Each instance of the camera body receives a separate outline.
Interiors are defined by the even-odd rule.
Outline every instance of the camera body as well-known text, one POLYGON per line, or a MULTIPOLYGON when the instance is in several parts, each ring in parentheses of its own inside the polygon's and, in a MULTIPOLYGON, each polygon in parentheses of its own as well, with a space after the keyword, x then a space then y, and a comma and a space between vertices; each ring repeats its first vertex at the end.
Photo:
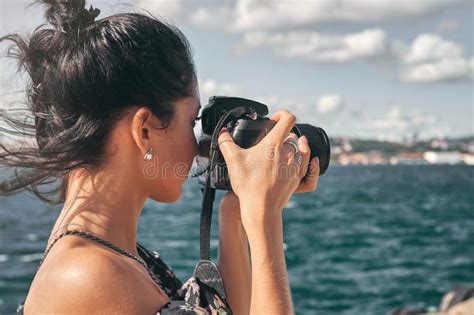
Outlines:
MULTIPOLYGON (((199 141, 199 154, 197 158, 197 165, 198 169, 204 170, 209 167, 209 162, 211 142, 212 136, 220 118, 225 114, 235 108, 244 106, 253 109, 252 115, 243 115, 229 118, 229 120, 225 126, 233 138, 236 144, 243 148, 249 148, 260 142, 269 132, 276 123, 276 122, 264 116, 268 115, 268 107, 261 103, 252 100, 236 97, 214 96, 209 98, 209 104, 204 107, 201 114, 202 128, 202 132, 199 141)), ((299 137, 303 135, 307 137, 309 146, 311 150, 310 159, 318 155, 320 162, 320 175, 324 174, 329 166, 330 154, 330 146, 328 137, 323 129, 307 124, 295 124, 291 132, 293 132, 299 137)), ((226 164, 221 154, 219 154, 217 160, 212 169, 207 170, 210 174, 210 183, 212 188, 224 190, 231 190, 231 186, 226 164)), ((199 183, 205 185, 206 173, 203 173, 198 176, 199 183)))

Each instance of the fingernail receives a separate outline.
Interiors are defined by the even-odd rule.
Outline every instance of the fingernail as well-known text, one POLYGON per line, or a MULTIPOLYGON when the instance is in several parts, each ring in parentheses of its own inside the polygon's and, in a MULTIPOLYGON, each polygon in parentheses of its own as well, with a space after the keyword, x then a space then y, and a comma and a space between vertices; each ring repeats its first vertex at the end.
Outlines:
POLYGON ((308 144, 308 141, 305 135, 304 135, 300 137, 305 144, 308 144))
POLYGON ((319 157, 315 157, 317 164, 319 164, 319 157))

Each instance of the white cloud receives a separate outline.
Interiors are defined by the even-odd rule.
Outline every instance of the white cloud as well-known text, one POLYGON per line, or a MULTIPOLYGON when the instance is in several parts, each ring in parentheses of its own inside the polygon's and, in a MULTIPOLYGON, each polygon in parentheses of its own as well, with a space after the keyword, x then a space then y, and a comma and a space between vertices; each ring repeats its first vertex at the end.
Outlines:
POLYGON ((208 27, 209 26, 236 32, 269 29, 279 29, 300 26, 314 25, 318 23, 332 21, 343 21, 358 22, 377 21, 397 18, 404 19, 425 14, 460 1, 450 1, 428 0, 421 1, 365 0, 341 0, 337 1, 331 0, 306 1, 292 0, 271 0, 267 1, 249 0, 238 0, 219 5, 212 3, 202 6, 191 14, 191 20, 198 25, 208 27))
POLYGON ((474 59, 466 57, 462 46, 454 42, 445 39, 436 34, 420 34, 409 44, 395 41, 389 42, 385 32, 380 29, 369 29, 359 32, 342 35, 324 34, 309 31, 267 32, 262 31, 245 33, 240 43, 235 46, 234 50, 238 53, 244 53, 250 50, 268 50, 275 56, 286 59, 295 59, 317 63, 343 63, 358 60, 367 60, 372 62, 383 59, 391 64, 391 70, 397 74, 402 81, 413 83, 430 83, 448 81, 466 81, 474 79, 474 59))
POLYGON ((360 137, 369 138, 374 138, 384 141, 401 141, 407 137, 411 137, 416 134, 419 137, 424 138, 446 134, 446 129, 439 117, 432 112, 428 112, 413 106, 408 107, 406 106, 395 105, 387 107, 383 113, 366 112, 366 115, 355 120, 351 117, 343 123, 338 125, 334 130, 334 133, 354 136, 354 134, 360 137))
MULTIPOLYGON (((444 39, 436 34, 420 34, 410 45, 402 44, 402 53, 398 52, 396 42, 388 42, 386 33, 378 27, 347 34, 335 34, 300 30, 325 22, 343 21, 364 23, 418 17, 446 7, 468 2, 464 0, 445 1, 441 0, 407 1, 379 0, 319 0, 315 1, 285 0, 237 0, 193 2, 187 2, 185 7, 182 0, 137 0, 137 5, 165 18, 178 19, 183 22, 230 32, 236 32, 241 34, 240 42, 233 48, 235 52, 242 53, 258 49, 268 50, 275 56, 286 59, 297 59, 309 62, 322 63, 342 63, 364 59, 377 60, 384 56, 386 65, 391 65, 391 71, 398 74, 400 80, 412 83, 429 83, 447 81, 464 81, 473 79, 473 59, 465 56, 463 48, 458 44, 444 39)), ((459 27, 459 22, 452 20, 443 20, 433 29, 441 33, 453 31, 459 27)))
POLYGON ((384 53, 386 49, 386 36, 384 31, 379 29, 368 29, 361 32, 342 35, 337 35, 321 34, 317 32, 312 32, 296 31, 284 33, 277 33, 255 32, 245 34, 241 42, 236 47, 237 52, 241 53, 253 49, 263 48, 270 49, 274 55, 284 58, 295 58, 313 62, 328 63, 326 62, 340 63, 360 59, 368 58, 380 55, 384 53))
POLYGON ((474 58, 471 57, 469 60, 464 58, 448 59, 442 59, 435 62, 419 64, 413 67, 407 69, 401 74, 401 78, 403 81, 417 83, 431 83, 445 81, 461 81, 472 80, 474 77, 474 58))
MULTIPOLYGON (((466 2, 462 0, 447 1, 439 0, 410 1, 376 0, 326 0, 310 1, 288 0, 231 0, 216 2, 189 2, 184 5, 182 0, 173 1, 167 0, 137 0, 137 5, 163 17, 192 23, 199 26, 240 33, 241 39, 234 47, 236 53, 245 53, 252 50, 267 50, 275 56, 285 59, 295 59, 317 63, 343 63, 358 60, 378 60, 384 56, 386 65, 391 65, 391 71, 397 74, 400 80, 412 83, 429 83, 447 81, 464 81, 473 79, 474 68, 472 58, 465 57, 463 48, 459 44, 442 38, 436 34, 419 34, 410 45, 402 44, 402 50, 400 54, 396 42, 388 42, 386 32, 378 27, 346 34, 335 34, 297 29, 310 27, 322 22, 344 21, 349 22, 371 22, 418 17, 443 8, 466 2)), ((451 20, 443 20, 435 29, 440 32, 448 32, 459 27, 459 22, 451 20)))
POLYGON ((459 45, 453 42, 445 40, 436 34, 420 34, 414 40, 409 50, 403 58, 403 61, 410 63, 416 63, 434 61, 445 58, 457 58, 463 56, 463 48, 459 45))
POLYGON ((443 81, 462 80, 472 80, 474 77, 474 57, 469 58, 465 57, 464 50, 459 44, 444 39, 438 35, 434 34, 420 34, 414 40, 408 49, 400 55, 401 71, 400 78, 404 81, 418 83, 430 83, 443 81))
POLYGON ((138 0, 136 5, 140 8, 145 9, 151 12, 152 14, 160 16, 167 19, 176 19, 180 17, 183 13, 183 8, 181 0, 138 0))
POLYGON ((367 123, 368 128, 380 131, 383 130, 391 132, 398 134, 408 131, 416 131, 421 128, 435 123, 437 119, 434 115, 416 110, 409 111, 405 110, 405 111, 399 106, 393 106, 385 113, 384 117, 374 119, 367 123))
POLYGON ((318 112, 323 113, 327 113, 336 111, 341 109, 343 105, 343 99, 340 95, 334 94, 326 94, 328 95, 323 95, 319 97, 317 104, 317 106, 318 112))
POLYGON ((199 79, 199 86, 201 97, 203 104, 207 104, 209 97, 217 95, 222 96, 240 96, 243 92, 242 88, 238 85, 226 83, 220 83, 215 80, 211 79, 199 79))
POLYGON ((202 27, 220 29, 223 27, 226 28, 229 23, 233 18, 233 13, 231 7, 221 6, 217 6, 213 8, 205 7, 200 7, 196 9, 193 13, 190 13, 189 20, 194 24, 202 27))

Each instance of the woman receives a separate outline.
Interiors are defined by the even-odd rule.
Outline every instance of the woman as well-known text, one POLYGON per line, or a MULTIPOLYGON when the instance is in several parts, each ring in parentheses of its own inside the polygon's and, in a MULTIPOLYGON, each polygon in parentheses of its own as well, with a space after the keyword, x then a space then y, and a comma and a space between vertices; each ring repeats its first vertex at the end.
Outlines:
POLYGON ((136 242, 136 234, 140 213, 147 198, 162 202, 175 202, 178 198, 198 148, 193 130, 200 106, 196 73, 190 46, 184 35, 175 27, 164 23, 150 15, 132 13, 115 15, 94 21, 100 10, 91 8, 86 10, 84 1, 42 0, 47 7, 45 15, 52 28, 38 27, 27 40, 14 33, 0 38, 15 42, 8 54, 15 57, 31 78, 27 101, 31 121, 3 111, 1 117, 12 127, 3 129, 4 133, 34 138, 34 145, 14 148, 2 142, 1 164, 18 172, 0 184, 1 195, 8 195, 24 190, 33 191, 41 200, 65 204, 52 230, 46 250, 21 311, 25 314, 86 314, 90 313, 131 314, 204 314, 210 313, 259 314, 287 314, 293 311, 283 250, 282 209, 294 192, 315 191, 320 166, 317 158, 310 161, 307 139, 289 133, 296 119, 288 111, 280 111, 271 117, 278 123, 258 145, 245 150, 236 145, 226 130, 220 133, 219 146, 228 165, 233 192, 226 195, 220 204, 219 215, 220 233, 218 263, 226 288, 227 300, 192 277, 184 285, 155 252, 148 251, 136 242), (52 184, 51 179, 61 180, 54 191, 41 191, 42 184, 52 184), (260 165, 257 173, 251 165, 260 165))

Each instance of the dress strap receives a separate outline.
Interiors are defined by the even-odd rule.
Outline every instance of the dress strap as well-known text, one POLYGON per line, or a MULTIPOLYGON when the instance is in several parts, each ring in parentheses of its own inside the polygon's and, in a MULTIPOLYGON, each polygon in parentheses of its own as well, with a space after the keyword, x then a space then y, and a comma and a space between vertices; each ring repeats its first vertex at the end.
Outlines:
POLYGON ((39 269, 53 246, 62 238, 67 235, 76 235, 93 241, 101 245, 111 249, 117 252, 138 262, 145 267, 150 276, 157 285, 165 292, 166 292, 165 288, 160 280, 142 258, 138 257, 123 249, 109 242, 102 238, 85 231, 81 230, 68 230, 56 236, 51 243, 46 249, 40 262, 38 268, 39 269))

